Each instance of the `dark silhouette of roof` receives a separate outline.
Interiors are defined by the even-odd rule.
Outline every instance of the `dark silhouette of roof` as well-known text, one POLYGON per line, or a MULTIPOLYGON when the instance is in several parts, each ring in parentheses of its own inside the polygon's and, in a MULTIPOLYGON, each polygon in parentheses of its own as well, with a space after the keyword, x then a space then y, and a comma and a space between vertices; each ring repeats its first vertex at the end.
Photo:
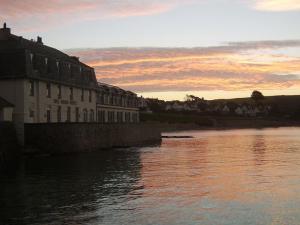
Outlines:
POLYGON ((87 87, 97 87, 97 82, 94 70, 93 68, 79 61, 78 57, 70 56, 54 48, 44 45, 41 37, 37 37, 37 41, 32 40, 28 40, 22 37, 11 34, 10 29, 4 24, 3 28, 0 28, 0 79, 19 78, 25 78, 39 79, 87 87))

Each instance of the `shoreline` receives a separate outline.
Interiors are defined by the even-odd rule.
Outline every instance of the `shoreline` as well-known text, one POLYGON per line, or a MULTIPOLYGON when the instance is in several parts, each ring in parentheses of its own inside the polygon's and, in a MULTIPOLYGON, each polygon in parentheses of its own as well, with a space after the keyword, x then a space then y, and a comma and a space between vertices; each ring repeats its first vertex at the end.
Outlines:
POLYGON ((260 129, 273 128, 292 127, 296 127, 294 128, 300 127, 300 121, 289 121, 267 120, 239 120, 238 122, 236 121, 231 123, 225 122, 227 123, 219 123, 214 126, 202 126, 195 123, 151 123, 152 125, 157 127, 161 132, 161 133, 170 132, 186 131, 193 130, 217 130, 223 130, 246 129, 260 129))

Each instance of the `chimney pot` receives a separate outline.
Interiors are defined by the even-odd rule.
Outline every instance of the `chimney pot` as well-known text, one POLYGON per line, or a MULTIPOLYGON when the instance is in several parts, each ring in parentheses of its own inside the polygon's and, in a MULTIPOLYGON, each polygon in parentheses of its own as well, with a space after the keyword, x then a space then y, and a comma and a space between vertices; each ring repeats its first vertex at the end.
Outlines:
POLYGON ((11 33, 11 32, 10 28, 7 27, 6 22, 4 23, 2 28, 0 28, 0 40, 7 40, 9 37, 11 33))
POLYGON ((42 39, 39 35, 37 38, 37 43, 42 44, 43 44, 42 39))

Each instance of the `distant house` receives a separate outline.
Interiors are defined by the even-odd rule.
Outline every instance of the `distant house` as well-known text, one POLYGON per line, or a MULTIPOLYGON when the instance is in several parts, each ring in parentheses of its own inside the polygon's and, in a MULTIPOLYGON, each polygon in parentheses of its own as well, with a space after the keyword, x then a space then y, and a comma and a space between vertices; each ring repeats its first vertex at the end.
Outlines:
POLYGON ((244 115, 244 111, 242 107, 238 106, 235 110, 235 114, 239 116, 243 116, 244 115))
POLYGON ((225 105, 222 109, 222 113, 225 114, 229 114, 230 113, 230 109, 228 105, 225 105))
POLYGON ((180 104, 180 102, 179 101, 175 101, 175 102, 172 107, 174 109, 172 110, 178 111, 182 111, 184 109, 184 105, 180 104))
POLYGON ((7 121, 13 121, 13 115, 14 105, 10 103, 4 99, 0 97, 0 122, 7 121))

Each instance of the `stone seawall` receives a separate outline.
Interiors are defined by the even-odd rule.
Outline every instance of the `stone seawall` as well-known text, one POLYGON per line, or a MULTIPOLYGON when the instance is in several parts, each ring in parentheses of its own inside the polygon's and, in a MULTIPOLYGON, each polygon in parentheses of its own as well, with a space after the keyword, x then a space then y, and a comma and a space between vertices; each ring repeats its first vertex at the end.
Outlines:
POLYGON ((13 123, 5 122, 0 122, 0 171, 15 165, 18 157, 18 152, 19 150, 17 142, 17 138, 15 130, 13 123))
POLYGON ((154 126, 146 124, 99 124, 69 123, 57 123, 53 124, 25 124, 25 149, 29 152, 35 152, 55 154, 75 152, 95 151, 97 150, 116 147, 129 147, 142 146, 160 143, 161 139, 161 134, 159 129, 154 126))

